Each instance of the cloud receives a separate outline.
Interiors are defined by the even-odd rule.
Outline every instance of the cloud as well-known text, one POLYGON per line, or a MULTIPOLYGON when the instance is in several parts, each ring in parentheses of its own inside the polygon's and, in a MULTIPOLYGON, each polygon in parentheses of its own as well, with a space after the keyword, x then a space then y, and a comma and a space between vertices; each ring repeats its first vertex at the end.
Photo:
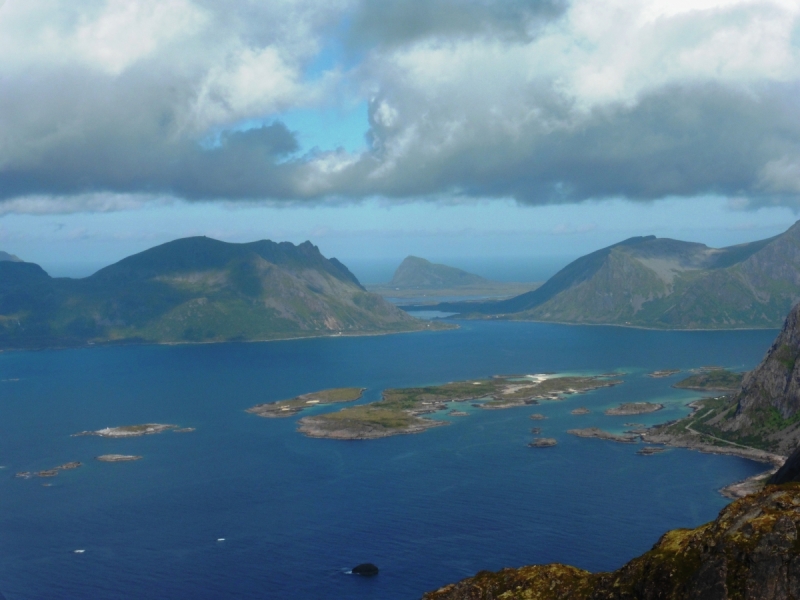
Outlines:
POLYGON ((199 201, 340 202, 379 196, 398 202, 411 199, 510 198, 530 205, 612 198, 647 201, 666 197, 714 194, 733 197, 737 206, 771 204, 797 206, 800 193, 800 48, 800 7, 791 0, 537 0, 385 0, 278 0, 269 3, 199 0, 88 0, 78 3, 49 0, 5 3, 0 15, 0 212, 109 210, 167 196, 199 201), (297 133, 283 125, 280 114, 298 109, 321 110, 359 101, 369 102, 368 149, 360 153, 315 150, 300 155, 297 133))

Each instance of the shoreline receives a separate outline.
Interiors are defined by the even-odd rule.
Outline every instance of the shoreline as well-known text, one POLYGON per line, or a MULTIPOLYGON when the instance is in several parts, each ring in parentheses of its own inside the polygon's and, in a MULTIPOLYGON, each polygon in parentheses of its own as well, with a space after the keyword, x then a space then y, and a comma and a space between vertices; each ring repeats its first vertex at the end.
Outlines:
MULTIPOLYGON (((264 343, 305 340, 310 339, 335 338, 367 337, 419 333, 429 331, 452 331, 462 328, 456 323, 446 323, 447 327, 432 329, 428 327, 410 330, 339 333, 333 334, 315 334, 306 336, 298 335, 291 337, 281 337, 265 339, 241 340, 181 341, 149 341, 137 340, 133 341, 117 340, 90 342, 72 345, 47 346, 24 348, 0 348, 0 353, 9 352, 34 352, 100 348, 132 346, 173 346, 196 345, 264 343)), ((441 320, 423 321, 424 323, 441 322, 441 320)))
POLYGON ((780 331, 783 325, 777 325, 773 327, 748 327, 726 328, 662 328, 642 325, 638 325, 611 323, 581 323, 532 319, 518 319, 500 318, 500 316, 488 316, 484 318, 468 318, 464 317, 458 318, 454 316, 435 319, 441 321, 493 321, 516 322, 525 322, 547 324, 554 324, 570 326, 616 327, 654 331, 663 331, 667 332, 678 331, 684 332, 705 331, 780 331))
MULTIPOLYGON (((724 486, 718 490, 722 495, 733 500, 755 493, 761 489, 763 482, 780 468, 788 457, 763 450, 742 445, 720 439, 727 446, 720 446, 702 441, 707 435, 687 429, 685 435, 676 435, 656 432, 656 429, 664 424, 651 426, 640 433, 643 442, 676 448, 681 448, 710 454, 734 456, 765 464, 770 464, 770 468, 744 479, 736 481, 724 486)), ((698 412, 701 408, 697 403, 703 398, 699 398, 686 404, 693 410, 688 415, 673 424, 687 419, 698 412)))

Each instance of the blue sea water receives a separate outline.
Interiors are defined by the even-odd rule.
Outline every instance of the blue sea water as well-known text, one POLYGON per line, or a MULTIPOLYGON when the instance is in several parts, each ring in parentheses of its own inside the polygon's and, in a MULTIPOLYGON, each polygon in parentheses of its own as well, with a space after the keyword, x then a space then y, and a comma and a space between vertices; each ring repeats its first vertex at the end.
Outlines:
POLYGON ((392 600, 418 598, 425 591, 485 569, 558 561, 593 570, 612 570, 650 547, 667 528, 692 527, 712 519, 727 502, 716 490, 764 468, 752 461, 675 449, 650 457, 635 455, 636 446, 571 437, 566 429, 595 425, 620 432, 629 420, 649 424, 682 416, 694 394, 669 387, 681 376, 654 380, 645 376, 650 370, 715 364, 737 369, 751 368, 764 356, 775 331, 672 332, 530 323, 461 322, 459 330, 375 337, 314 339, 265 343, 170 346, 130 346, 0 354, 0 579, 0 590, 8 599, 235 598, 392 600), (304 438, 295 431, 297 418, 263 419, 243 411, 252 405, 338 385, 368 387, 362 403, 378 399, 382 388, 432 384, 497 374, 549 372, 598 373, 623 369, 625 384, 542 405, 494 411, 466 407, 470 417, 446 417, 452 424, 419 434, 356 442, 304 438), (174 423, 197 431, 121 439, 70 436, 78 431, 145 422, 174 423), (662 412, 640 417, 607 417, 601 411, 620 402, 656 400, 668 406, 662 412), (17 479, 13 473, 46 469, 75 459, 85 465, 52 478, 17 479), (528 449, 532 425, 559 441, 553 449, 528 449), (346 575, 348 568, 369 560, 382 569, 377 578, 346 575), (104 453, 140 454, 143 461, 103 464, 93 458, 104 453), (592 410, 587 416, 570 415, 578 405, 592 410), (546 421, 530 421, 533 411, 547 415, 546 421))

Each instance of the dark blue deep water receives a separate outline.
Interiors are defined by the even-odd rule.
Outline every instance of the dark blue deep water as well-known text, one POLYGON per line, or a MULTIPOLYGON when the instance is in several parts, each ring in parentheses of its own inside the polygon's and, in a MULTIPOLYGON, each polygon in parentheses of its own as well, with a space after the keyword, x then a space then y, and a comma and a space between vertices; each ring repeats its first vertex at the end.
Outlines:
POLYGON ((229 598, 319 599, 415 599, 428 590, 486 569, 558 561, 593 570, 612 570, 650 547, 666 529, 695 526, 712 519, 727 502, 717 491, 723 485, 758 472, 763 466, 742 459, 675 450, 651 457, 636 456, 636 446, 576 438, 564 433, 570 427, 596 425, 620 431, 627 420, 649 423, 680 417, 693 394, 669 388, 678 378, 655 380, 644 376, 649 370, 713 365, 749 369, 762 358, 776 332, 664 332, 605 327, 574 327, 548 324, 467 322, 457 331, 373 337, 189 346, 136 346, 0 354, 0 501, 0 590, 8 599, 229 598), (422 434, 359 442, 308 439, 295 432, 296 419, 263 419, 243 412, 252 405, 333 386, 367 386, 366 402, 377 398, 384 387, 440 383, 501 373, 602 372, 617 369, 627 372, 624 385, 539 406, 492 411, 467 408, 472 414, 422 434), (169 433, 126 440, 69 436, 80 430, 157 421, 197 428, 194 433, 169 433), (604 417, 602 409, 634 399, 667 403, 666 410, 646 417, 604 417), (43 470, 75 459, 85 466, 50 479, 16 479, 14 472, 43 470), (560 443, 556 448, 534 450, 527 447, 535 424, 560 443), (366 560, 380 566, 381 574, 369 580, 346 574, 346 569, 366 560), (100 463, 92 458, 103 453, 141 454, 145 459, 128 463, 100 463), (593 413, 576 417, 569 412, 582 405, 593 413), (527 416, 537 411, 549 419, 534 423, 527 416))

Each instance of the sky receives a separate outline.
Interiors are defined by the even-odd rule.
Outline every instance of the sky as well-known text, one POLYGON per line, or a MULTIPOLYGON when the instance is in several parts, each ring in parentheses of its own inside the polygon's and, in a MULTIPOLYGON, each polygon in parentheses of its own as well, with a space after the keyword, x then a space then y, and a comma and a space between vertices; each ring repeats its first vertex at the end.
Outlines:
POLYGON ((80 275, 156 244, 187 235, 206 235, 233 242, 265 239, 315 242, 325 254, 354 265, 398 261, 409 254, 490 270, 504 261, 550 260, 555 264, 634 235, 652 234, 722 246, 775 236, 798 219, 800 185, 800 4, 795 0, 143 0, 0 0, 0 249, 40 264, 54 275, 80 275))

